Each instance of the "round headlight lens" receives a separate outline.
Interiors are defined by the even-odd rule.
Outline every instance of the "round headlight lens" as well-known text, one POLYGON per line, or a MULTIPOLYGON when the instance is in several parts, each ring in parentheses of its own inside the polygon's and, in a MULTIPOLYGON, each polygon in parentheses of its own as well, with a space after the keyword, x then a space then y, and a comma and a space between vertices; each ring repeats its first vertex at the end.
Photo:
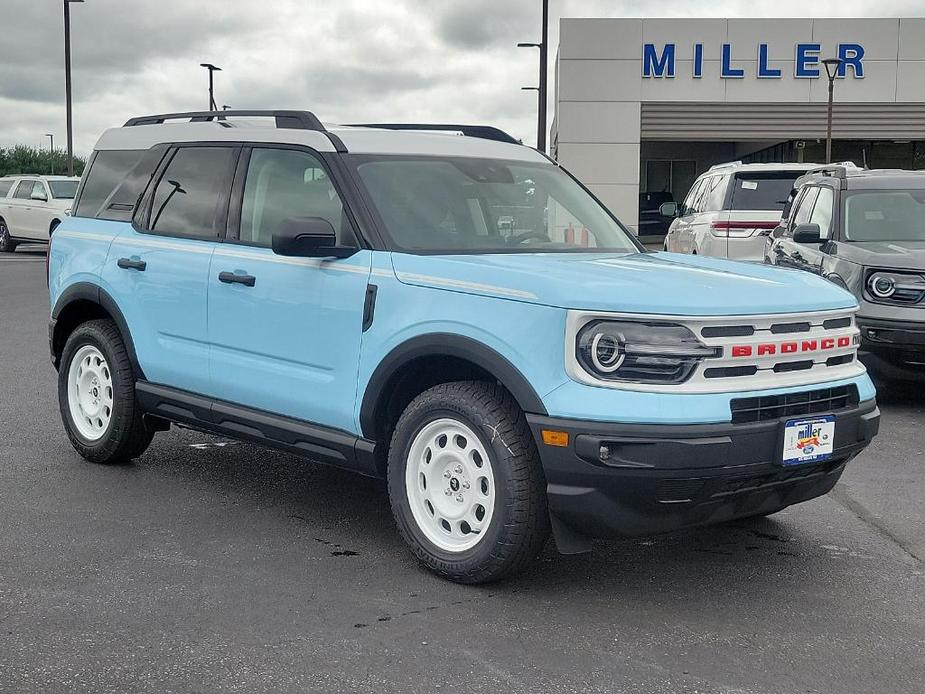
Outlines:
POLYGON ((605 332, 599 332, 593 337, 591 348, 591 355, 594 366, 603 373, 611 373, 620 368, 626 356, 623 349, 624 343, 621 335, 605 332))
POLYGON ((869 287, 872 294, 877 297, 883 299, 890 298, 895 292, 895 282, 893 278, 885 275, 874 275, 869 282, 869 287))

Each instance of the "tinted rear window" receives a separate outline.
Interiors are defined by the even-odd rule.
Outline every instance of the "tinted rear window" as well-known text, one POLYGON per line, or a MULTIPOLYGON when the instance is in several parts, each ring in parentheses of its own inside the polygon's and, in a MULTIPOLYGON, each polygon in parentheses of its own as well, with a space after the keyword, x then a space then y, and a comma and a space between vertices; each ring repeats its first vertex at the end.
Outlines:
MULTIPOLYGON (((93 160, 74 212, 74 216, 118 220, 131 219, 131 209, 110 209, 113 195, 141 160, 146 151, 142 150, 106 150, 97 152, 93 160)), ((138 189, 130 203, 132 208, 142 189, 138 189)))
POLYGON ((0 181, 0 197, 4 197, 8 194, 12 187, 14 182, 12 181, 0 181))
POLYGON ((761 210, 776 211, 783 210, 792 190, 794 181, 805 172, 799 171, 775 171, 773 172, 740 172, 735 175, 733 191, 729 208, 733 210, 761 210))

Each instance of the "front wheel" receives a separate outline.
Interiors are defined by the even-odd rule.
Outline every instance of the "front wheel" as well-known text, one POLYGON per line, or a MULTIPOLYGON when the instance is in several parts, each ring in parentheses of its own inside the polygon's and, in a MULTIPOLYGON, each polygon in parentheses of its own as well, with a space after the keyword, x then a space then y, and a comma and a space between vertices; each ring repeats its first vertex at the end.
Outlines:
POLYGON ((116 463, 125 462, 142 454, 153 438, 153 432, 144 423, 142 413, 135 400, 133 369, 120 334, 115 324, 109 320, 92 320, 77 327, 67 340, 62 355, 58 381, 59 408, 68 437, 79 454, 89 461, 99 463, 116 463))
POLYGON ((533 438, 521 410, 507 391, 497 384, 466 381, 438 385, 422 393, 407 407, 396 425, 389 452, 388 479, 392 511, 401 534, 419 560, 431 570, 459 583, 482 583, 494 581, 519 571, 539 554, 549 534, 545 481, 533 438))

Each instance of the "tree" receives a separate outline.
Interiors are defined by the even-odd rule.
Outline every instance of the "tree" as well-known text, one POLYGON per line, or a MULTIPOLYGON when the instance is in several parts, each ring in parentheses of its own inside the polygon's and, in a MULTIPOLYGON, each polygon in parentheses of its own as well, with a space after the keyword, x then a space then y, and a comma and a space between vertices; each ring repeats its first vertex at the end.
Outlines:
MULTIPOLYGON (((59 150, 51 151, 42 148, 23 145, 17 145, 10 148, 0 148, 0 176, 20 174, 33 174, 46 175, 53 174, 62 175, 67 173, 67 157, 66 152, 59 150)), ((74 155, 74 171, 77 176, 82 174, 86 163, 84 159, 74 155)))

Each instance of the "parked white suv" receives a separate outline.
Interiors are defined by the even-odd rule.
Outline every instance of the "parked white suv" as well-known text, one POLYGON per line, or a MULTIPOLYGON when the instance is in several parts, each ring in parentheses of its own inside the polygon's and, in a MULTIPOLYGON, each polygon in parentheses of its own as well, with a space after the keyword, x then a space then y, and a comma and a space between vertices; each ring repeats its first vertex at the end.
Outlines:
POLYGON ((683 203, 664 203, 660 210, 663 215, 676 217, 670 227, 665 240, 665 251, 705 255, 739 260, 764 261, 765 238, 780 222, 782 212, 796 179, 819 164, 775 163, 746 164, 734 162, 713 166, 696 180, 683 203))
POLYGON ((0 252, 13 252, 19 243, 48 243, 51 234, 61 221, 71 206, 77 190, 79 178, 59 176, 20 175, 0 179, 0 252))

